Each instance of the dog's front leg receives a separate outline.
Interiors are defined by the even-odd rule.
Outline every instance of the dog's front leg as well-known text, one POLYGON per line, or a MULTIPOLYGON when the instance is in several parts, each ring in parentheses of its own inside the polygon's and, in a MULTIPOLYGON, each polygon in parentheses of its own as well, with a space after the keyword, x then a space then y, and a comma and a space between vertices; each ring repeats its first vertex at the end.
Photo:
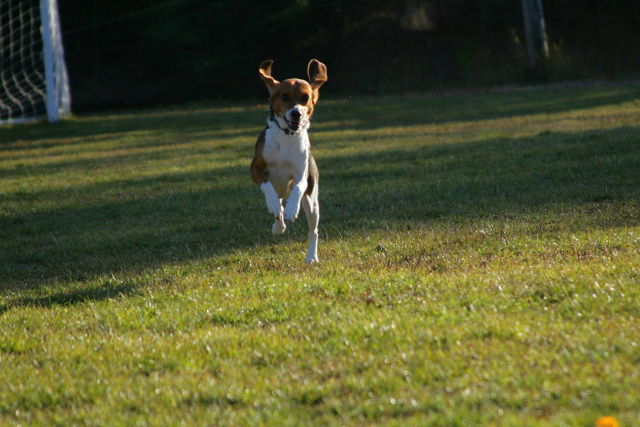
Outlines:
POLYGON ((282 207, 281 200, 278 195, 271 183, 268 181, 260 185, 260 187, 265 196, 266 202, 269 212, 273 215, 275 219, 280 219, 282 216, 282 207))
POLYGON ((307 187, 307 181, 306 177, 294 177, 294 183, 291 194, 287 202, 286 206, 284 210, 284 220, 290 222, 295 221, 299 213, 301 202, 302 197, 307 187))

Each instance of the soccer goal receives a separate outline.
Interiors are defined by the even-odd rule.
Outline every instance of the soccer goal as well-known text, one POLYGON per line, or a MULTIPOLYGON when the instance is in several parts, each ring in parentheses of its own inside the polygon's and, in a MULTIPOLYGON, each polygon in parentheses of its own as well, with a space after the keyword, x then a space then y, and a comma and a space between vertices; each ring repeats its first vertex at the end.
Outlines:
POLYGON ((0 0, 0 124, 25 122, 45 118, 52 122, 70 113, 70 98, 68 78, 65 64, 57 5, 57 0, 0 0))

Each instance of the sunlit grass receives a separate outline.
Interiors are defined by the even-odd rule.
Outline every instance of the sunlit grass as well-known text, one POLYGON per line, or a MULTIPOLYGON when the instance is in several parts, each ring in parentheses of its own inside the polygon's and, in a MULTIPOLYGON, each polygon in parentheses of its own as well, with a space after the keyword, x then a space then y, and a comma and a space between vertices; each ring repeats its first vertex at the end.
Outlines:
POLYGON ((262 194, 249 179, 248 166, 265 117, 264 106, 205 106, 82 116, 61 123, 0 128, 0 372, 0 421, 12 424, 171 425, 175 424, 268 425, 592 425, 600 416, 613 415, 625 426, 640 418, 637 386, 639 380, 640 244, 640 106, 637 83, 452 95, 320 100, 310 137, 320 171, 320 265, 304 266, 307 224, 303 217, 282 236, 273 237, 262 194))

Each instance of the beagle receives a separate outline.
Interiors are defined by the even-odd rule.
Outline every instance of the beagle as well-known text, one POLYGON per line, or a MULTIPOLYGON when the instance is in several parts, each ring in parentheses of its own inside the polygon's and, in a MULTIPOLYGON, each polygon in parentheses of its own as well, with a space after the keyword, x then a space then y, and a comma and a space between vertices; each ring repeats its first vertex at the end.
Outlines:
POLYGON ((315 105, 318 100, 320 87, 327 81, 327 70, 325 65, 314 59, 309 62, 307 71, 310 82, 299 79, 289 79, 279 82, 271 76, 271 68, 274 61, 268 60, 260 64, 259 73, 269 92, 271 108, 266 127, 258 137, 255 147, 255 152, 251 165, 251 179, 259 186, 265 196, 268 210, 276 218, 272 228, 273 234, 282 234, 286 228, 285 221, 292 222, 297 218, 301 204, 306 214, 309 228, 308 238, 309 242, 306 264, 318 262, 317 248, 319 213, 318 190, 318 169, 310 151, 310 144, 307 132, 315 105), (286 207, 282 207, 282 199, 287 199, 286 207))

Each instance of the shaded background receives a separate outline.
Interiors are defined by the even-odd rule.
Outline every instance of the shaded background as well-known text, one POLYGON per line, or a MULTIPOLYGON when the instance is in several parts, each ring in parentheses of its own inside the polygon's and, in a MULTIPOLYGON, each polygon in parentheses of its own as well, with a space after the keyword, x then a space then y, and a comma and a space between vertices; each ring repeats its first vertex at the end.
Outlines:
POLYGON ((521 0, 270 0, 58 0, 67 65, 71 82, 73 109, 77 111, 144 106, 206 100, 263 99, 263 87, 257 76, 257 68, 264 59, 275 59, 274 76, 279 79, 304 76, 308 59, 317 58, 328 65, 330 81, 322 90, 338 95, 396 93, 509 84, 523 84, 570 80, 637 78, 640 64, 640 2, 636 0, 542 0, 551 57, 532 70, 526 55, 521 0))

